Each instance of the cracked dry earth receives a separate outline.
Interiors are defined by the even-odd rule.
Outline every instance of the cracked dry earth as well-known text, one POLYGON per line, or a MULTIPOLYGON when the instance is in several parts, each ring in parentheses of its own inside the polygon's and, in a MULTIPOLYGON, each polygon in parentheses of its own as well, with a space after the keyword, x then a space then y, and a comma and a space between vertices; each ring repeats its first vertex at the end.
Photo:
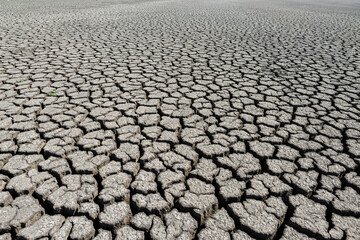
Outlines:
POLYGON ((214 1, 46 1, 14 1, 0 1, 0 239, 245 239, 360 239, 360 72, 360 11, 357 5, 334 6, 301 4, 296 2, 214 1))

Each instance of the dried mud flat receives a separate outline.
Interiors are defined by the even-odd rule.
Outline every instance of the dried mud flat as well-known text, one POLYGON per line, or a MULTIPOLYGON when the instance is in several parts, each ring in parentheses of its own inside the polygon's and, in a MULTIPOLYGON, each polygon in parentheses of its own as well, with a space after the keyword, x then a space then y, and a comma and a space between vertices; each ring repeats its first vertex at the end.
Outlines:
POLYGON ((360 58, 359 53, 360 7, 354 4, 306 4, 293 1, 113 1, 25 1, 0 1, 0 239, 273 239, 359 239, 360 233, 360 58))

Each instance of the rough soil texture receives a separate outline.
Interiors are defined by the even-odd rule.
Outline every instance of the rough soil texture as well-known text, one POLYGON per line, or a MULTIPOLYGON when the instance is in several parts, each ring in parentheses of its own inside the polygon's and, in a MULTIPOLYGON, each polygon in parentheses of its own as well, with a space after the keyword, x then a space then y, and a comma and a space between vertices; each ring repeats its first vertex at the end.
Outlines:
POLYGON ((360 5, 353 3, 282 1, 194 1, 186 0, 154 1, 72 0, 0 1, 0 239, 229 239, 292 239, 359 240, 360 230, 360 5))

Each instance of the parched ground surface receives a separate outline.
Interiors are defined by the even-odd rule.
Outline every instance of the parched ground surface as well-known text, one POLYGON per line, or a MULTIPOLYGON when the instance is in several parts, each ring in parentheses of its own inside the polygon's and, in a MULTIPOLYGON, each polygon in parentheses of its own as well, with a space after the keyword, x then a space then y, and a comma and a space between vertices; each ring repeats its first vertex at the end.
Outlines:
POLYGON ((129 1, 70 1, 0 1, 0 239, 237 239, 337 239, 360 240, 360 48, 360 6, 349 2, 345 4, 306 4, 293 1, 129 1))

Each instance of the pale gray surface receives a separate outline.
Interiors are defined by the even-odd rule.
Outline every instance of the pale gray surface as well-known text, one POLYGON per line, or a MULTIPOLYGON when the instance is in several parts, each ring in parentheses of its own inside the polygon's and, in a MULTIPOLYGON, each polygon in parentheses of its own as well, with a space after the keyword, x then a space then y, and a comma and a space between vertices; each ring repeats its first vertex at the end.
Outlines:
POLYGON ((236 0, 156 1, 36 0, 32 1, 12 0, 0 2, 0 239, 293 239, 357 239, 360 235, 360 96, 360 9, 358 1, 308 0, 280 0, 264 1, 236 0))

